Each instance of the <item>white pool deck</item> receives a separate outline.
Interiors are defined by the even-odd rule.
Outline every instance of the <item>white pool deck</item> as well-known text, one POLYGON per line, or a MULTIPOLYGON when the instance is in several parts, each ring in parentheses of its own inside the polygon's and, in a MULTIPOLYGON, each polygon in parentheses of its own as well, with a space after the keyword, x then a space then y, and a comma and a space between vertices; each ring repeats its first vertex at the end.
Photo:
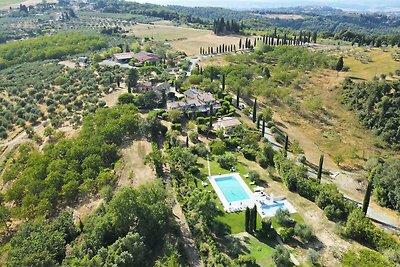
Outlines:
POLYGON ((218 196, 226 212, 234 212, 244 210, 248 207, 253 207, 255 204, 255 199, 253 194, 245 182, 244 182, 239 173, 231 173, 229 174, 219 175, 208 177, 209 180, 214 189, 218 196), (225 197, 223 193, 217 184, 215 180, 219 178, 223 178, 224 177, 231 177, 235 178, 242 187, 247 194, 249 198, 246 200, 237 201, 229 202, 225 197))
POLYGON ((257 206, 257 210, 262 218, 270 217, 274 216, 276 211, 280 207, 272 207, 276 205, 282 204, 282 207, 287 209, 290 213, 294 213, 297 211, 290 202, 284 197, 275 197, 272 195, 265 194, 264 192, 257 192, 253 193, 241 177, 239 173, 232 173, 223 175, 209 176, 208 178, 218 197, 224 207, 225 212, 236 212, 244 210, 248 207, 251 208, 255 205, 257 206), (224 177, 231 177, 235 178, 242 187, 249 197, 247 200, 229 202, 225 197, 215 180, 224 177), (261 207, 265 205, 270 206, 266 210, 261 207))

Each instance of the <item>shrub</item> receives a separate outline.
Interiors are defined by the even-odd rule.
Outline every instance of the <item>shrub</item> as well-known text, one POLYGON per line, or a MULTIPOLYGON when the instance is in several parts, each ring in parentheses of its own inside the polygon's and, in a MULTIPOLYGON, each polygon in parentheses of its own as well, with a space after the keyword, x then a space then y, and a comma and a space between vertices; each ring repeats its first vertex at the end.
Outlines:
POLYGON ((228 169, 228 170, 233 167, 237 164, 237 160, 235 156, 231 154, 227 154, 218 157, 217 161, 223 169, 228 169))
POLYGON ((320 265, 319 260, 320 262, 320 254, 316 251, 315 250, 310 248, 308 251, 307 256, 308 260, 311 264, 313 266, 318 266, 320 265))
POLYGON ((182 130, 182 125, 179 123, 174 123, 171 125, 171 129, 173 130, 177 130, 178 131, 182 130))
POLYGON ((279 233, 281 237, 284 242, 287 242, 291 240, 295 233, 295 231, 293 227, 288 227, 290 228, 285 228, 280 231, 279 233))
POLYGON ((280 245, 278 245, 272 257, 277 267, 283 267, 292 266, 292 264, 290 260, 290 254, 288 250, 282 246, 280 245))
POLYGON ((253 170, 249 171, 248 175, 251 180, 257 183, 258 182, 260 181, 260 175, 257 171, 253 170))
POLYGON ((226 147, 225 142, 224 142, 220 140, 215 140, 211 142, 210 143, 210 148, 212 153, 216 155, 223 155, 225 153, 226 149, 226 147))
POLYGON ((269 121, 266 123, 266 127, 269 128, 271 128, 275 126, 274 122, 273 121, 269 121))
POLYGON ((299 237, 303 243, 307 243, 310 241, 313 236, 313 232, 311 226, 308 225, 303 223, 299 223, 295 225, 294 231, 295 235, 299 237))
POLYGON ((275 216, 277 223, 283 226, 289 226, 291 220, 289 211, 286 209, 280 208, 276 211, 275 216))
POLYGON ((189 135, 189 139, 194 143, 197 143, 198 141, 199 136, 198 132, 193 131, 193 133, 192 131, 189 135))

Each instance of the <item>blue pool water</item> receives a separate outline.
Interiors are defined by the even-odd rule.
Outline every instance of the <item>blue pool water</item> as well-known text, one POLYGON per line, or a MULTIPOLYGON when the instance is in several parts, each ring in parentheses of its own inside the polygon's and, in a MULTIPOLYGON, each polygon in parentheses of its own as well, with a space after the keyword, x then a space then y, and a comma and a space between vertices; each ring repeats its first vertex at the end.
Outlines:
POLYGON ((274 203, 276 204, 261 205, 261 209, 263 213, 263 215, 272 216, 274 216, 276 212, 279 208, 288 209, 285 204, 286 203, 274 203))
POLYGON ((246 200, 250 199, 249 195, 246 192, 242 186, 235 177, 228 176, 226 177, 216 178, 215 181, 218 186, 229 203, 230 202, 246 200))

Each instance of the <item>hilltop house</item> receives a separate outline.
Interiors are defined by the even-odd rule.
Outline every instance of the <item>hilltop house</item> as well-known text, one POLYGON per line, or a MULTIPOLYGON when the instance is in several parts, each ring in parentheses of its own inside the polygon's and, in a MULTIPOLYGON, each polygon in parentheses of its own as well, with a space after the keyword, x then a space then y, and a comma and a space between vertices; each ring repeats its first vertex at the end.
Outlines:
POLYGON ((214 106, 213 107, 214 112, 221 108, 221 106, 215 99, 211 93, 198 90, 194 89, 189 89, 183 93, 183 97, 180 101, 175 101, 167 102, 167 110, 174 109, 179 109, 184 112, 187 111, 198 111, 208 113, 210 109, 210 106, 214 106))
POLYGON ((132 52, 119 53, 113 54, 112 59, 114 62, 122 64, 127 64, 132 60, 130 59, 134 59, 139 63, 151 62, 153 63, 159 61, 160 58, 155 54, 141 51, 143 52, 136 53, 132 52))

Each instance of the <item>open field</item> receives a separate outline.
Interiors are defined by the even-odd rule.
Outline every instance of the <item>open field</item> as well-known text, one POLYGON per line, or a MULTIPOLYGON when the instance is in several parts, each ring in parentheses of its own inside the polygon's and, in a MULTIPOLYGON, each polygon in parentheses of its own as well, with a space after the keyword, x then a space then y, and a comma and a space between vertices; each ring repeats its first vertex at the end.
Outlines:
MULTIPOLYGON (((23 4, 27 6, 32 5, 38 4, 42 2, 42 0, 0 0, 0 10, 9 9, 9 7, 10 7, 14 8, 19 6, 19 4, 23 4)), ((48 3, 51 3, 56 2, 55 0, 49 0, 48 3)))
POLYGON ((364 52, 364 50, 360 48, 356 48, 354 53, 362 53, 372 61, 367 64, 364 64, 359 60, 355 58, 355 56, 350 54, 344 57, 345 66, 347 66, 350 68, 349 72, 344 75, 347 77, 354 77, 367 80, 371 80, 375 75, 379 77, 383 73, 387 75, 390 72, 394 73, 396 69, 400 69, 400 62, 393 59, 391 55, 394 51, 394 49, 387 49, 387 53, 381 49, 377 48, 372 49, 368 52, 364 52))
POLYGON ((127 142, 124 146, 121 151, 122 158, 118 164, 117 173, 118 177, 117 186, 120 187, 125 187, 127 186, 136 187, 154 180, 155 178, 155 173, 149 166, 144 163, 146 157, 151 151, 151 143, 147 141, 136 141, 132 142, 127 142))
MULTIPOLYGON (((211 46, 215 47, 222 44, 229 45, 234 45, 238 46, 239 40, 242 37, 237 35, 221 36, 214 35, 212 31, 182 27, 177 27, 163 21, 152 24, 138 24, 128 28, 130 34, 141 37, 149 37, 159 41, 168 42, 174 50, 184 51, 189 56, 198 55, 199 53, 200 47, 206 47, 211 46)), ((246 38, 243 35, 242 38, 246 38)))

